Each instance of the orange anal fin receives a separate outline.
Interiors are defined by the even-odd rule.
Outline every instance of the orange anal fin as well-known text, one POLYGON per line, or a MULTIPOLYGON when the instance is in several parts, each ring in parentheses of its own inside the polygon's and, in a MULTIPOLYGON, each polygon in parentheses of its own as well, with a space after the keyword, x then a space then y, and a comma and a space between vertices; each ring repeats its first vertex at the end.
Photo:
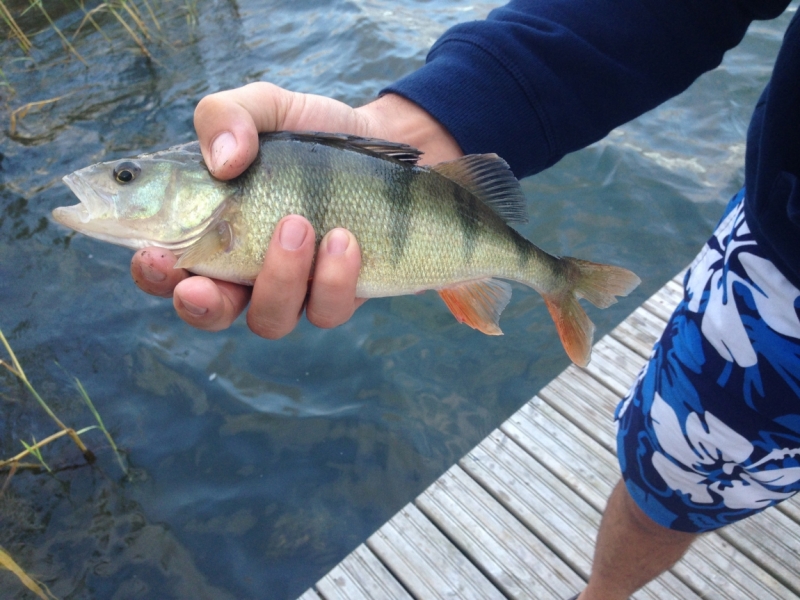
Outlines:
POLYGON ((499 319, 502 312, 510 300, 512 291, 510 285, 504 282, 492 279, 487 279, 457 284, 437 291, 458 322, 463 323, 488 335, 502 335, 502 331, 499 326, 499 319))
POLYGON ((543 296, 547 307, 554 322, 562 344, 570 359, 579 366, 586 367, 591 359, 592 341, 595 328, 593 324, 575 296, 571 292, 562 296, 548 295, 543 296))

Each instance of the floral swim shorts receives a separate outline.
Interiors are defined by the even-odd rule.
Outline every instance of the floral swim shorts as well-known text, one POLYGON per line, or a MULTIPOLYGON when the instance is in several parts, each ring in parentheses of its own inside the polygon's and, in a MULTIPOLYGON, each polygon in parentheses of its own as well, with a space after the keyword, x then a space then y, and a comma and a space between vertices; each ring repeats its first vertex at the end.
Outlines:
POLYGON ((679 304, 635 384, 617 408, 619 462, 628 491, 643 511, 657 523, 675 530, 697 533, 713 530, 749 516, 792 496, 800 487, 800 291, 786 280, 758 247, 745 221, 743 191, 730 202, 725 216, 686 274, 683 301, 679 304))

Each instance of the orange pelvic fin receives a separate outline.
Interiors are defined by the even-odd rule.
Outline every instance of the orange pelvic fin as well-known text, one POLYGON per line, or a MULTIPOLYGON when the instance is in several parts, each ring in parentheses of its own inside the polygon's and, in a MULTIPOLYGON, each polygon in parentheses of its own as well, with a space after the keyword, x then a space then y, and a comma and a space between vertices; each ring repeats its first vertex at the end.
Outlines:
POLYGON ((499 326, 499 319, 502 312, 510 300, 512 291, 510 285, 504 282, 492 279, 486 279, 462 283, 437 291, 458 322, 463 323, 488 335, 502 335, 502 331, 499 326))

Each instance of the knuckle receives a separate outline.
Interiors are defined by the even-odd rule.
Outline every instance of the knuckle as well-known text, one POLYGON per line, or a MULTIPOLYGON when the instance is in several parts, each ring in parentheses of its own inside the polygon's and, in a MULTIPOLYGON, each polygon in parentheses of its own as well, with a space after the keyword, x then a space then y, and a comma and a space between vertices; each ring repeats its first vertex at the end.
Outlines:
POLYGON ((308 320, 317 327, 323 329, 332 329, 341 325, 347 321, 349 317, 343 318, 339 315, 327 311, 322 313, 307 313, 308 320))
POLYGON ((214 97, 214 95, 210 95, 202 98, 195 107, 194 116, 195 123, 196 122, 202 121, 206 115, 214 113, 219 104, 219 99, 214 97))
POLYGON ((257 315, 252 311, 248 311, 246 318, 248 326, 253 333, 265 339, 276 340, 282 338, 293 330, 298 320, 276 318, 272 315, 257 315))
POLYGON ((314 325, 323 329, 329 329, 337 327, 348 321, 353 314, 355 309, 353 301, 350 294, 341 294, 333 296, 312 296, 310 300, 306 311, 308 320, 314 325))

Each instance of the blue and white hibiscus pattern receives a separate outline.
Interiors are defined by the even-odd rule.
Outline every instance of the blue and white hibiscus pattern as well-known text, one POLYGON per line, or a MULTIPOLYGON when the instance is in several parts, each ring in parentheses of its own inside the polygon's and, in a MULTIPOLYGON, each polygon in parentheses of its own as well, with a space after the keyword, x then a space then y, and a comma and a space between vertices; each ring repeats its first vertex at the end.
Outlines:
POLYGON ((618 455, 628 489, 647 514, 660 524, 683 531, 698 532, 712 530, 750 515, 794 495, 800 486, 800 291, 784 278, 758 247, 746 224, 741 193, 731 203, 728 213, 686 274, 684 299, 676 310, 635 385, 618 408, 618 455))

